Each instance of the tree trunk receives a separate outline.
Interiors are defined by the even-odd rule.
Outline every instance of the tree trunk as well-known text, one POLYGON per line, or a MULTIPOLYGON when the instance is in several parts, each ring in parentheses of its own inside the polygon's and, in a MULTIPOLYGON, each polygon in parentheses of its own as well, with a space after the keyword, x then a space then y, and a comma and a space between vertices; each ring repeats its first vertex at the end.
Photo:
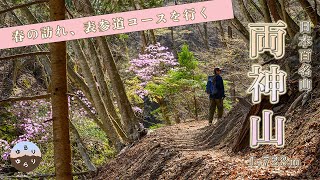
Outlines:
POLYGON ((239 5, 242 12, 246 18, 249 23, 254 23, 254 20, 248 11, 243 1, 244 0, 238 0, 239 5))
POLYGON ((218 24, 219 26, 221 39, 224 40, 225 39, 225 35, 224 30, 222 25, 222 21, 219 21, 218 24))
POLYGON ((264 15, 262 11, 256 3, 252 0, 248 0, 248 3, 263 17, 264 17, 264 15))
POLYGON ((318 4, 317 0, 314 0, 315 7, 314 8, 314 9, 318 16, 317 17, 317 21, 319 24, 320 19, 318 18, 320 18, 318 14, 318 4))
POLYGON ((231 82, 230 91, 232 105, 235 105, 236 103, 236 96, 235 98, 236 94, 236 89, 235 85, 234 80, 231 82))
POLYGON ((227 46, 227 44, 225 40, 225 33, 222 25, 222 21, 219 21, 218 23, 220 31, 221 40, 224 46, 227 46))
POLYGON ((12 95, 13 89, 14 89, 12 81, 13 74, 12 72, 14 64, 13 61, 6 62, 2 61, 0 65, 3 69, 0 73, 1 80, 0 83, 0 97, 3 99, 7 99, 11 97, 12 95))
MULTIPOLYGON (((65 180, 72 179, 71 155, 71 151, 69 131, 69 119, 67 89, 66 54, 66 42, 59 42, 50 44, 51 59, 52 77, 52 93, 51 91, 52 99, 52 108, 53 130, 54 154, 55 171, 56 175, 56 179, 60 180, 65 180)), ((64 20, 65 18, 65 0, 49 0, 50 10, 50 17, 51 21, 64 20)))
POLYGON ((68 77, 74 85, 76 85, 84 94, 87 99, 93 104, 94 104, 88 85, 86 84, 84 80, 79 74, 75 72, 70 63, 67 64, 67 69, 68 77))
POLYGON ((280 0, 280 4, 282 12, 283 19, 287 24, 288 25, 287 30, 290 37, 293 38, 295 35, 297 31, 294 28, 294 24, 292 24, 292 20, 293 21, 287 12, 285 8, 285 2, 284 0, 280 0))
POLYGON ((110 79, 111 84, 114 91, 113 91, 116 97, 118 107, 119 107, 120 112, 123 124, 124 124, 124 129, 130 140, 135 140, 139 138, 137 127, 138 127, 138 121, 135 116, 130 103, 126 94, 125 88, 118 71, 112 55, 111 51, 107 42, 103 37, 98 37, 97 39, 98 45, 101 49, 100 50, 107 56, 103 56, 104 60, 104 62, 107 68, 107 72, 110 79))
POLYGON ((122 139, 127 139, 127 137, 125 133, 124 133, 122 129, 122 125, 123 125, 117 113, 111 98, 109 90, 107 84, 105 80, 105 76, 102 70, 102 65, 99 58, 98 59, 98 54, 95 47, 93 43, 90 39, 85 39, 84 41, 86 46, 88 50, 88 54, 91 61, 90 61, 98 83, 100 88, 101 97, 104 102, 106 109, 110 114, 110 118, 114 120, 115 121, 114 125, 122 139))
POLYGON ((229 26, 233 28, 237 33, 237 34, 241 36, 241 38, 245 41, 248 46, 249 44, 249 39, 248 38, 250 37, 246 37, 237 27, 237 26, 234 25, 230 19, 228 22, 229 26))
POLYGON ((205 37, 205 36, 202 32, 199 25, 198 24, 194 25, 196 26, 199 32, 200 36, 202 39, 207 50, 209 50, 209 47, 208 42, 205 37))
POLYGON ((99 115, 104 126, 104 130, 109 138, 113 144, 117 149, 118 150, 120 150, 122 142, 113 124, 111 119, 110 118, 110 114, 108 113, 104 103, 98 90, 93 76, 91 71, 86 58, 78 41, 71 41, 72 46, 74 51, 80 62, 79 65, 80 63, 81 68, 86 79, 85 79, 88 85, 90 93, 92 97, 95 107, 95 108, 99 115))
POLYGON ((174 34, 174 30, 173 27, 168 28, 170 29, 171 34, 172 48, 173 49, 175 49, 174 34))
POLYGON ((248 31, 244 26, 239 20, 236 16, 235 16, 233 20, 232 21, 234 25, 239 31, 243 37, 248 43, 249 41, 249 33, 248 31))
POLYGON ((244 119, 239 135, 234 141, 235 142, 233 147, 232 150, 233 152, 237 152, 247 147, 249 147, 250 141, 250 117, 253 116, 261 116, 264 109, 272 109, 273 105, 271 103, 270 105, 269 99, 264 97, 261 102, 260 104, 253 105, 248 113, 244 119))
POLYGON ((13 69, 12 74, 13 72, 12 77, 12 87, 15 88, 18 76, 19 71, 21 66, 21 60, 17 59, 16 59, 12 61, 13 65, 13 69))
MULTIPOLYGON (((40 65, 41 63, 44 69, 43 70, 45 79, 44 82, 47 88, 48 88, 51 80, 50 81, 51 70, 50 63, 50 59, 48 55, 46 55, 45 57, 44 63, 37 55, 36 59, 39 63, 40 65)), ((28 8, 24 7, 26 8, 21 8, 21 11, 26 17, 29 22, 34 24, 39 22, 33 15, 28 8)), ((16 22, 17 22, 21 25, 25 25, 23 23, 13 11, 8 12, 12 15, 16 22)), ((43 51, 46 49, 45 45, 35 45, 36 49, 39 51, 43 51)), ((4 2, 4 4, 3 6, 7 8, 9 7, 8 3, 6 1, 2 1, 4 2)))
POLYGON ((264 17, 264 21, 267 23, 271 23, 272 22, 268 6, 267 1, 268 0, 259 0, 259 2, 261 6, 264 17))
POLYGON ((87 150, 82 140, 81 139, 80 135, 78 131, 71 121, 70 122, 70 126, 75 138, 76 144, 77 142, 78 149, 82 157, 82 158, 88 169, 88 170, 92 171, 96 171, 97 169, 90 159, 89 154, 88 156, 87 150))
MULTIPOLYGON (((33 24, 42 23, 39 21, 38 20, 26 6, 25 8, 21 8, 21 11, 28 20, 30 24, 31 23, 33 24)), ((46 57, 44 62, 43 62, 39 60, 40 63, 42 63, 48 75, 52 74, 51 73, 51 69, 49 65, 50 64, 50 60, 49 56, 44 56, 46 57)), ((45 44, 38 44, 40 45, 35 45, 36 49, 39 50, 45 50, 47 49, 47 45, 45 44)), ((48 79, 48 82, 50 82, 50 79, 48 79)))
MULTIPOLYGON (((313 24, 316 26, 318 23, 319 18, 320 18, 317 12, 317 8, 315 11, 309 2, 307 1, 309 0, 299 0, 299 2, 303 8, 307 13, 313 24)), ((315 3, 316 5, 316 2, 315 3)))
POLYGON ((198 119, 198 108, 196 96, 195 91, 194 89, 193 101, 194 99, 194 103, 195 115, 197 121, 198 119))
POLYGON ((209 48, 209 40, 208 33, 207 22, 205 22, 203 23, 204 33, 204 37, 205 45, 207 48, 208 50, 209 48))
MULTIPOLYGON (((112 88, 115 95, 116 96, 117 104, 119 108, 124 126, 125 133, 128 135, 130 140, 136 140, 139 138, 138 127, 139 127, 137 118, 135 116, 130 103, 126 94, 125 88, 118 71, 108 43, 104 37, 97 37, 97 41, 98 45, 100 48, 101 53, 105 55, 104 57, 103 55, 103 61, 105 64, 112 88)), ((89 0, 85 0, 84 5, 88 6, 91 10, 91 14, 94 15, 95 14, 93 10, 92 6, 89 0)))
MULTIPOLYGON (((121 39, 123 46, 124 52, 125 50, 126 58, 127 62, 130 61, 129 50, 127 43, 125 39, 121 38, 121 39)), ((105 73, 104 69, 105 68, 102 69, 105 73)))
MULTIPOLYGON (((140 31, 139 34, 140 32, 141 45, 140 43, 141 49, 141 50, 142 55, 145 51, 146 46, 148 45, 147 40, 146 34, 145 31, 140 31)), ((141 9, 140 5, 133 0, 130 0, 130 4, 131 3, 135 10, 139 10, 141 9)))
POLYGON ((140 31, 140 35, 141 43, 140 45, 141 49, 140 48, 140 53, 143 54, 145 53, 145 51, 147 44, 147 40, 146 35, 144 31, 140 31))
POLYGON ((228 26, 228 38, 232 39, 233 37, 232 27, 228 26))
POLYGON ((167 125, 171 125, 172 124, 171 122, 168 114, 166 102, 165 103, 164 99, 160 98, 156 98, 157 101, 160 107, 160 108, 162 115, 162 116, 164 120, 167 125))
MULTIPOLYGON (((133 3, 136 10, 140 10, 145 9, 147 8, 144 6, 144 2, 145 1, 141 0, 137 3, 134 2, 134 0, 131 0, 131 3, 133 3)), ((150 42, 153 44, 156 44, 157 43, 155 34, 153 29, 149 29, 151 30, 148 30, 150 34, 151 38, 150 42)))
POLYGON ((276 3, 277 0, 268 0, 267 3, 268 1, 268 6, 270 10, 270 12, 275 22, 278 22, 276 21, 281 20, 281 17, 278 11, 276 3))
POLYGON ((157 42, 155 34, 153 29, 152 29, 150 30, 149 31, 151 36, 152 42, 152 44, 156 44, 157 42))
POLYGON ((91 109, 81 100, 79 96, 75 95, 76 96, 72 96, 74 97, 76 102, 85 110, 90 118, 102 129, 104 129, 103 126, 103 124, 102 123, 94 113, 92 113, 91 109))
POLYGON ((290 28, 290 30, 294 36, 299 30, 299 24, 298 26, 288 13, 284 7, 283 11, 281 5, 278 0, 275 0, 277 8, 277 10, 279 13, 279 14, 282 19, 283 20, 287 23, 290 28))
POLYGON ((95 47, 93 43, 90 39, 85 39, 84 41, 88 51, 87 52, 88 55, 90 60, 89 62, 92 66, 92 68, 96 77, 97 81, 99 85, 101 96, 106 106, 106 107, 110 113, 111 116, 120 124, 122 124, 118 115, 117 114, 111 98, 110 95, 109 89, 106 81, 105 80, 105 76, 102 70, 102 65, 95 47))

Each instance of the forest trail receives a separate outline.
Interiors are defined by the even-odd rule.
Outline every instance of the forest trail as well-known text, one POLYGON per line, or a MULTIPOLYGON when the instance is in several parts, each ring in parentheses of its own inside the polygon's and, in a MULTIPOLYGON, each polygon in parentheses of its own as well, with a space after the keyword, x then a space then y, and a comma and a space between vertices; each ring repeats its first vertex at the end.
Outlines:
POLYGON ((207 143, 220 140, 211 138, 220 138, 222 136, 210 136, 212 130, 221 132, 223 127, 224 122, 220 121, 219 126, 216 125, 208 126, 207 121, 191 121, 183 123, 169 126, 158 129, 150 133, 139 142, 128 149, 121 153, 114 159, 104 166, 93 179, 98 179, 102 180, 107 179, 236 179, 273 178, 281 176, 294 175, 298 174, 299 170, 284 168, 274 169, 269 167, 264 169, 255 167, 248 166, 249 158, 247 155, 236 155, 229 152, 227 148, 212 147, 212 143, 207 143))

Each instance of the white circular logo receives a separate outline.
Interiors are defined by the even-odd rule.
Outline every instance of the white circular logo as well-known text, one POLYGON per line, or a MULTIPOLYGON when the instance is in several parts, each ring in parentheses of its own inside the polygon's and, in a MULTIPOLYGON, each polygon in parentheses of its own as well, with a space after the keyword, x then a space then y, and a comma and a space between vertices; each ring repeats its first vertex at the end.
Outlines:
POLYGON ((18 170, 22 172, 28 172, 32 171, 39 166, 41 159, 41 154, 40 150, 35 144, 31 142, 23 141, 24 142, 20 142, 13 147, 11 151, 10 156, 11 164, 18 170))

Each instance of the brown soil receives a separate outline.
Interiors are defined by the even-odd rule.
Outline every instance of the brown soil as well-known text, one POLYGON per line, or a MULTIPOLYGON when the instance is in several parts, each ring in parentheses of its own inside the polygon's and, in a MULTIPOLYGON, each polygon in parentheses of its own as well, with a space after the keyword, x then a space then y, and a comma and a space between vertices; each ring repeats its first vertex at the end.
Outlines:
MULTIPOLYGON (((289 179, 294 177, 301 180, 301 174, 306 168, 302 166, 298 168, 292 168, 284 167, 274 168, 250 167, 248 164, 250 156, 254 156, 259 157, 260 155, 248 152, 249 153, 232 154, 228 148, 215 146, 215 141, 220 141, 222 137, 221 135, 225 128, 224 126, 208 126, 206 121, 193 121, 185 123, 166 127, 159 129, 149 134, 137 144, 127 150, 99 170, 98 175, 92 179, 104 180, 107 179, 199 179, 261 179, 272 178, 289 179), (216 132, 214 136, 208 135, 213 132, 216 132), (203 141, 199 141, 199 137, 202 137, 203 141), (207 139, 203 137, 207 135, 207 139)), ((218 124, 225 124, 224 121, 218 124)))
MULTIPOLYGON (((154 131, 132 146, 127 148, 114 159, 99 169, 98 173, 92 179, 104 180, 115 179, 125 180, 148 179, 152 180, 159 179, 188 179, 192 180, 213 179, 300 179, 320 179, 320 94, 319 83, 317 83, 310 99, 304 107, 299 106, 286 117, 287 119, 285 127, 285 148, 277 148, 272 145, 263 145, 256 149, 252 149, 248 147, 242 148, 240 152, 233 153, 232 149, 236 143, 245 118, 249 110, 239 103, 228 113, 226 117, 212 126, 208 126, 207 121, 191 121, 161 128, 154 131), (278 164, 277 166, 269 161, 268 167, 249 166, 249 157, 253 157, 262 162, 264 156, 275 157, 273 156, 281 157, 284 155, 291 160, 299 160, 301 165, 293 167, 278 164)), ((283 116, 289 107, 299 95, 299 92, 287 99, 283 100, 277 106, 273 107, 274 114, 283 116)))

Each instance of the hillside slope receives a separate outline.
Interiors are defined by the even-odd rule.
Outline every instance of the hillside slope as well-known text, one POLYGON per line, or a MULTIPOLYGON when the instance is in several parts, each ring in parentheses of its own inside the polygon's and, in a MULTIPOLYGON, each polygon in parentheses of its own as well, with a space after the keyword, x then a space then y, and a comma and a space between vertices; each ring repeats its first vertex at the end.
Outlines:
MULTIPOLYGON (((288 145, 282 149, 278 149, 271 146, 263 146, 255 150, 247 148, 238 153, 232 153, 231 149, 233 141, 238 133, 242 114, 238 105, 220 122, 213 126, 208 126, 206 121, 193 121, 161 128, 149 134, 142 140, 126 150, 99 170, 97 176, 91 179, 196 179, 298 179, 320 179, 319 167, 320 143, 320 125, 318 120, 320 115, 318 108, 314 109, 310 108, 307 117, 314 119, 308 121, 301 119, 304 115, 300 113, 289 121, 286 127, 288 145), (251 156, 260 158, 264 155, 275 155, 273 154, 285 155, 292 159, 297 158, 301 160, 301 166, 297 167, 253 167, 249 166, 249 160, 251 156)), ((320 103, 313 100, 314 104, 309 107, 319 107, 320 103)))
POLYGON ((114 159, 101 168, 93 179, 160 179, 316 179, 320 179, 320 83, 319 79, 320 75, 320 39, 316 39, 314 45, 314 54, 312 63, 313 79, 313 90, 304 99, 298 89, 299 76, 297 72, 300 66, 297 51, 293 46, 288 50, 287 57, 277 62, 289 74, 287 94, 281 96, 279 103, 272 106, 265 97, 261 104, 251 106, 250 99, 241 98, 238 104, 219 122, 212 126, 207 126, 207 121, 192 121, 161 128, 149 134, 141 140, 125 150, 114 159), (260 116, 263 109, 273 110, 275 116, 285 116, 287 120, 285 124, 285 148, 277 148, 272 145, 263 145, 256 149, 248 148, 249 138, 249 116, 254 115, 260 116), (289 167, 281 165, 270 167, 270 161, 267 167, 253 167, 249 165, 251 156, 262 163, 264 156, 281 157, 286 156, 288 160, 299 161, 300 165, 296 167, 289 167))

